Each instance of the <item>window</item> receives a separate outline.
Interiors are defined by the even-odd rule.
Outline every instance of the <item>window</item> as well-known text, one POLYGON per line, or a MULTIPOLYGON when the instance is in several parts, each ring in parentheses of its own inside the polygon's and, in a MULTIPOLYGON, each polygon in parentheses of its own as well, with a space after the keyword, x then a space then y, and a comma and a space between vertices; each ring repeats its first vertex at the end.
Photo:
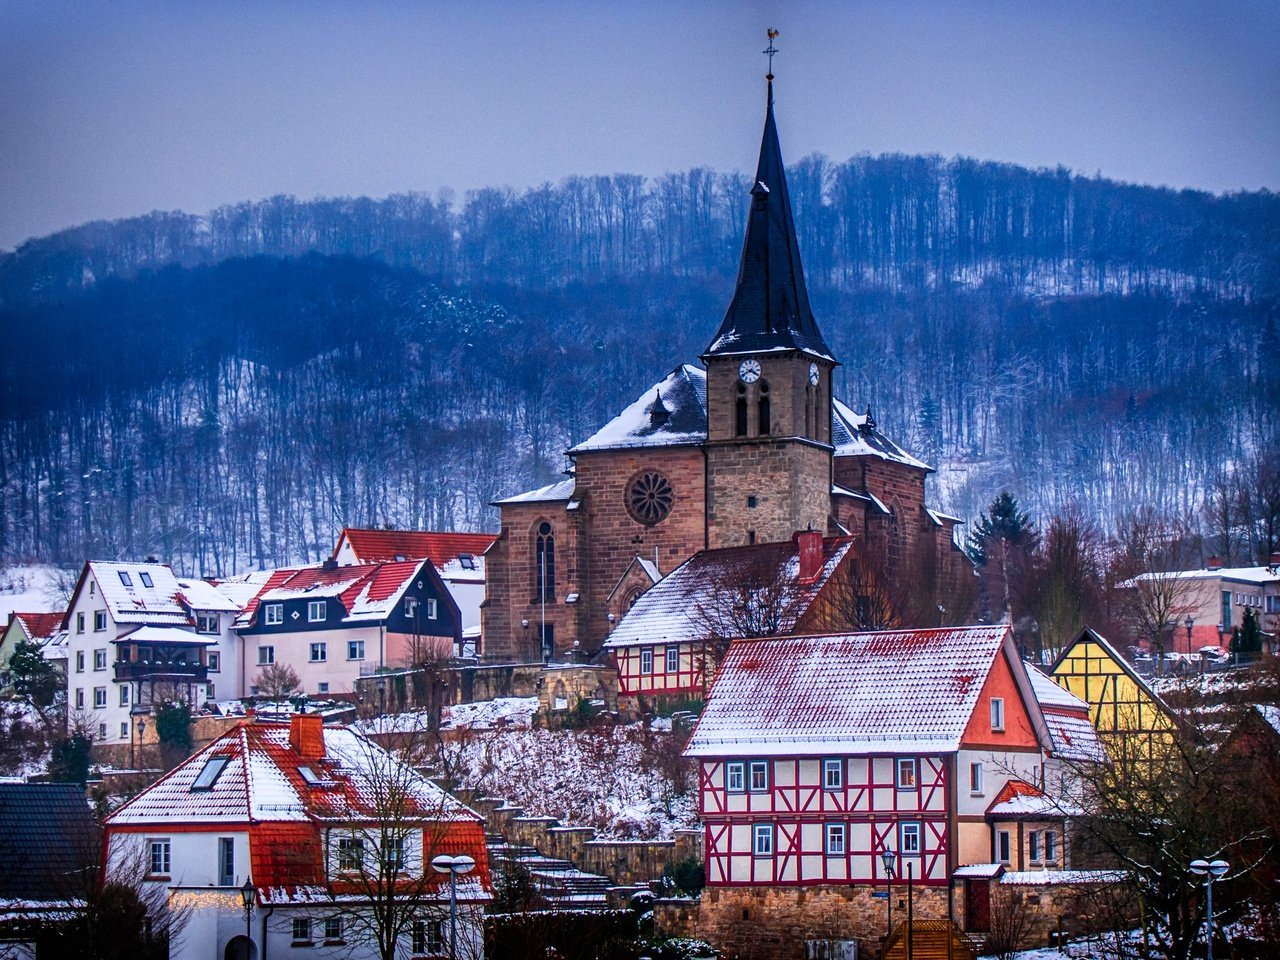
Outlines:
POLYGON ((899 851, 902 856, 911 856, 918 855, 921 851, 921 826, 919 822, 904 822, 899 825, 899 851))
POLYGON ((307 618, 309 623, 322 622, 326 619, 326 602, 323 600, 313 600, 308 602, 307 613, 307 618))
POLYGON ((76 651, 75 668, 76 672, 84 672, 85 668, 85 651, 76 651))
POLYGON ((755 824, 753 828, 753 855, 757 857, 769 857, 773 855, 773 824, 755 824))
POLYGON ((825 828, 825 851, 828 856, 843 856, 846 851, 846 828, 844 824, 827 824, 825 828))
POLYGON ((646 647, 641 649, 640 654, 640 671, 644 674, 651 674, 653 671, 653 653, 652 649, 646 647))
POLYGON ((94 632, 101 632, 107 630, 107 614, 105 610, 100 610, 94 612, 94 632))
POLYGON ((120 723, 120 731, 119 735, 121 739, 125 739, 129 738, 129 723, 126 721, 120 723))
POLYGON ((979 795, 983 793, 983 762, 972 762, 969 768, 969 781, 971 794, 975 795, 979 795))
POLYGON ((329 693, 329 682, 323 681, 318 683, 318 693, 329 693))
POLYGON ((843 788, 843 761, 837 758, 829 758, 822 761, 823 784, 824 789, 833 790, 843 788))
POLYGON ((170 874, 171 860, 171 852, 170 839, 156 839, 150 841, 149 847, 150 855, 149 871, 150 875, 166 876, 170 874))
POLYGON ((219 886, 235 886, 234 851, 234 838, 219 838, 219 886))
POLYGON ((76 632, 82 635, 85 631, 85 614, 79 611, 76 615, 76 632))
POLYGON ((320 642, 312 642, 310 645, 310 662, 323 662, 327 660, 327 643, 322 641, 320 642))
POLYGON ((1265 612, 1269 614, 1275 614, 1280 613, 1280 595, 1270 595, 1265 597, 1265 612))
POLYGON ((430 921, 415 921, 411 927, 412 952, 416 954, 438 954, 443 953, 445 948, 443 919, 430 921))
POLYGON ((282 604, 276 603, 264 605, 264 623, 267 625, 278 625, 283 623, 283 608, 282 604))
POLYGON ((745 763, 741 761, 726 762, 725 769, 725 784, 727 792, 745 792, 745 763))
POLYGON ((127 685, 123 685, 119 687, 119 705, 123 707, 129 706, 130 700, 130 687, 127 685))
POLYGON ((398 871, 405 869, 405 859, 403 838, 395 837, 386 839, 383 844, 383 859, 385 868, 389 870, 398 871))
POLYGON ((1008 864, 1011 858, 1010 837, 1009 831, 1003 830, 997 831, 996 842, 997 862, 1008 864))
POLYGON ((105 670, 107 666, 107 653, 106 649, 94 649, 94 671, 101 671, 105 670))
POLYGON ((761 380, 759 384, 758 417, 758 433, 762 436, 768 436, 771 431, 771 412, 768 382, 761 380))
POLYGON ((1228 591, 1221 591, 1220 621, 1220 629, 1225 632, 1230 630, 1232 625, 1231 606, 1231 593, 1228 591))
POLYGON ((95 595, 96 591, 96 582, 92 580, 89 583, 89 592, 90 596, 95 595))
POLYGON ((468 554, 460 554, 458 558, 460 566, 465 570, 476 570, 477 568, 476 561, 474 555, 468 554))
POLYGON ((755 792, 766 791, 768 788, 768 765, 767 761, 751 761, 749 767, 749 779, 750 791, 755 792))
POLYGON ((132 582, 129 572, 121 570, 123 571, 118 571, 118 575, 123 586, 130 588, 132 587, 132 582))
POLYGON ((197 632, 203 634, 216 634, 220 632, 219 616, 215 613, 198 613, 196 617, 197 625, 197 632))
POLYGON ((898 758, 896 768, 897 772, 896 783, 898 789, 917 789, 917 767, 916 760, 912 758, 898 758))
POLYGON ((735 405, 735 436, 742 437, 747 436, 748 409, 745 386, 739 383, 737 387, 737 397, 735 405))
POLYGON ((679 669, 679 646, 671 645, 665 648, 665 671, 669 674, 677 673, 679 669))
POLYGON ((363 839, 345 837, 338 840, 338 870, 358 870, 363 866, 364 852, 363 839))
POLYGON ((544 521, 538 525, 535 547, 535 603, 554 599, 555 587, 555 548, 553 532, 550 524, 544 521))
POLYGON ((105 722, 98 725, 98 741, 104 741, 107 739, 107 726, 105 722))
POLYGON ((208 683, 206 686, 205 695, 206 699, 211 701, 215 699, 215 683, 208 683))
POLYGON ((104 709, 107 705, 107 691, 105 686, 94 687, 94 709, 104 709))
POLYGON ((990 702, 990 713, 991 729, 998 732, 1003 731, 1005 727, 1004 716, 1004 702, 1003 698, 997 698, 993 697, 990 702))
POLYGON ((228 756, 217 756, 207 760, 191 786, 191 791, 208 791, 212 788, 229 761, 228 756))
POLYGON ((436 620, 438 617, 438 601, 434 598, 428 598, 425 603, 426 609, 426 615, 429 620, 436 620))
POLYGON ((365 657, 365 640, 350 640, 347 645, 347 660, 363 660, 365 657))
POLYGON ((311 939, 311 922, 310 918, 302 917, 296 917, 292 919, 292 939, 296 942, 309 942, 311 939))
POLYGON ((1044 858, 1047 863, 1052 863, 1056 862, 1058 858, 1057 839, 1056 831, 1044 831, 1044 858))
POLYGON ((138 574, 144 587, 149 588, 153 588, 154 584, 151 575, 147 572, 143 571, 138 574))
POLYGON ((265 645, 258 648, 258 659, 257 661, 259 665, 269 665, 275 663, 274 652, 274 646, 270 645, 265 645))
POLYGON ((77 709, 83 709, 85 705, 84 688, 77 688, 75 692, 75 704, 77 709))
POLYGON ((332 916, 324 918, 324 937, 326 941, 339 941, 342 937, 342 918, 338 916, 332 916))
POLYGON ((220 672, 220 653, 216 651, 209 651, 207 655, 207 667, 210 672, 220 672))
POLYGON ((406 617, 411 619, 416 617, 419 606, 419 601, 413 597, 406 597, 404 603, 404 613, 406 617))
POLYGON ((1041 834, 1037 831, 1031 831, 1028 836, 1029 860, 1033 863, 1039 863, 1041 860, 1041 834))

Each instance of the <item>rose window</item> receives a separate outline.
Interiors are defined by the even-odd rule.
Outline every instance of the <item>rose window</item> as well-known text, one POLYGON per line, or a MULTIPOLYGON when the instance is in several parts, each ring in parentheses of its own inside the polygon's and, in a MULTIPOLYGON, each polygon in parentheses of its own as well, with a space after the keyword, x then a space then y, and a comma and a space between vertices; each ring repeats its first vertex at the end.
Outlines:
POLYGON ((626 507, 631 516, 639 522, 648 525, 654 525, 665 519, 670 512, 674 497, 673 489, 668 479, 658 472, 643 472, 632 479, 626 491, 626 507))

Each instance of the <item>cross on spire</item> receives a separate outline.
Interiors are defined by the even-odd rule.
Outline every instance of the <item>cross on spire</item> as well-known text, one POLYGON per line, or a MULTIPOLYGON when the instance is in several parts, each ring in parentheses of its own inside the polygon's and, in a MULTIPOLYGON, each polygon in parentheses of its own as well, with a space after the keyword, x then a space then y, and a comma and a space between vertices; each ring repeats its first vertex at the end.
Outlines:
POLYGON ((779 31, 773 28, 768 28, 767 33, 769 41, 769 45, 767 49, 762 52, 769 57, 767 80, 772 81, 774 78, 772 72, 772 61, 773 57, 778 51, 773 42, 779 35, 779 31))

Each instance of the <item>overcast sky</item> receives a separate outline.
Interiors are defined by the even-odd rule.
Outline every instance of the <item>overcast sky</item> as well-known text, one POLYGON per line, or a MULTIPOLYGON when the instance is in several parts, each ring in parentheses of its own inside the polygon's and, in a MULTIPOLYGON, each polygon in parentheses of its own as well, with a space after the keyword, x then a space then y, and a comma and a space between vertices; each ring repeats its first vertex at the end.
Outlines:
POLYGON ((302 197, 455 190, 503 184, 519 188, 573 174, 633 172, 651 175, 705 164, 724 170, 753 166, 762 112, 765 28, 778 27, 777 108, 784 153, 791 162, 815 150, 840 161, 859 151, 959 154, 1036 166, 1058 165, 1128 181, 1220 191, 1280 186, 1280 2, 1106 0, 979 2, 686 2, 514 0, 510 2, 285 2, 0 0, 0 249, 84 221, 172 209, 202 213, 218 205, 286 193, 302 197))

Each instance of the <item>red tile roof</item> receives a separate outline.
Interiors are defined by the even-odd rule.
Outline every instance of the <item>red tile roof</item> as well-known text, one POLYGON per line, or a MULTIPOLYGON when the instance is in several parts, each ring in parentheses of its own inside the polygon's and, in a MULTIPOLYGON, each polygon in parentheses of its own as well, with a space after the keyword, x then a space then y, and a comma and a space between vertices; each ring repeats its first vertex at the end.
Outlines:
POLYGON ((17 620, 21 622, 29 638, 35 640, 51 638, 60 629, 64 616, 64 612, 45 612, 31 613, 13 612, 10 621, 17 620))
POLYGON ((257 608, 264 602, 306 596, 313 598, 335 597, 341 603, 349 619, 380 619, 389 613, 394 601, 407 587, 427 561, 417 559, 409 561, 376 563, 325 568, 321 566, 277 570, 247 604, 234 622, 237 627, 252 623, 257 608))
POLYGON ((428 558, 438 567, 463 554, 480 556, 497 540, 497 535, 478 533, 456 533, 344 528, 334 552, 335 557, 345 540, 361 563, 428 558))

